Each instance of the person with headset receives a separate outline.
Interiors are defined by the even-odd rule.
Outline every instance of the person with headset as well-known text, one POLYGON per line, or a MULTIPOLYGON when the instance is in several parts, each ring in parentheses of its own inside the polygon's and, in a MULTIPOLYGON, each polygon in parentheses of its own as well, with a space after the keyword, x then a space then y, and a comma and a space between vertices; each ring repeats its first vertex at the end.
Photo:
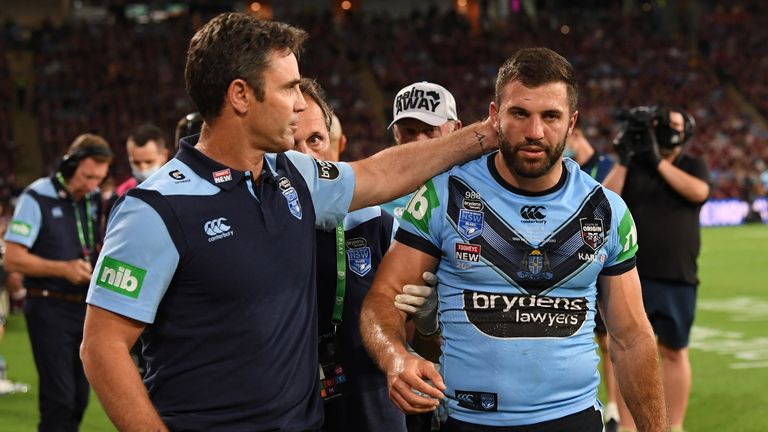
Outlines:
POLYGON ((94 134, 83 134, 76 138, 55 171, 49 176, 38 179, 24 190, 20 197, 11 222, 4 237, 6 244, 5 266, 7 270, 23 273, 27 293, 25 313, 31 345, 39 377, 39 406, 40 414, 39 431, 76 431, 88 404, 89 388, 79 356, 79 348, 82 337, 86 308, 85 299, 92 270, 99 252, 102 236, 100 224, 103 203, 97 187, 106 176, 113 154, 106 140, 94 134))
MULTIPOLYGON (((684 154, 684 146, 692 137, 695 119, 684 110, 677 108, 639 108, 633 109, 634 117, 647 118, 634 128, 630 125, 614 142, 620 161, 603 182, 606 187, 621 195, 631 210, 637 227, 637 240, 642 246, 637 254, 637 266, 642 286, 643 300, 646 312, 656 334, 661 361, 665 396, 672 431, 682 431, 692 379, 687 347, 694 318, 698 280, 696 260, 700 249, 699 213, 710 192, 708 167, 704 159, 684 154)), ((633 431, 636 425, 624 406, 620 403, 620 430, 633 431)))

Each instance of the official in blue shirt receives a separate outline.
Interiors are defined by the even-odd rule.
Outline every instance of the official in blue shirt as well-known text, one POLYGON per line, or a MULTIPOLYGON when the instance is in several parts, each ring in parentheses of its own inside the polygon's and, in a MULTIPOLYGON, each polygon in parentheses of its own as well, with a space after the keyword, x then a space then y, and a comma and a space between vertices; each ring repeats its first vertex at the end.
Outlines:
POLYGON ((101 197, 97 187, 106 176, 112 156, 108 143, 100 136, 84 134, 76 138, 56 170, 50 176, 39 179, 26 188, 20 197, 13 218, 5 236, 6 246, 5 266, 7 270, 23 273, 27 293, 25 313, 30 340, 39 377, 40 431, 77 431, 86 407, 90 390, 78 355, 86 309, 85 296, 102 238, 100 223, 102 219, 101 197))
POLYGON ((349 211, 386 201, 416 188, 420 182, 462 160, 474 157, 497 146, 496 133, 488 120, 450 136, 419 144, 390 149, 365 160, 348 164, 319 161, 292 151, 299 113, 308 107, 299 90, 300 77, 296 56, 307 33, 282 23, 261 20, 244 13, 225 13, 208 22, 191 39, 185 72, 187 90, 205 122, 200 135, 183 140, 178 155, 118 202, 109 221, 104 247, 91 280, 81 354, 89 380, 114 424, 122 431, 203 430, 207 431, 260 430, 314 430, 322 425, 317 346, 317 310, 315 276, 315 228, 333 229, 349 211), (129 356, 130 346, 141 336, 147 369, 143 384, 129 356))

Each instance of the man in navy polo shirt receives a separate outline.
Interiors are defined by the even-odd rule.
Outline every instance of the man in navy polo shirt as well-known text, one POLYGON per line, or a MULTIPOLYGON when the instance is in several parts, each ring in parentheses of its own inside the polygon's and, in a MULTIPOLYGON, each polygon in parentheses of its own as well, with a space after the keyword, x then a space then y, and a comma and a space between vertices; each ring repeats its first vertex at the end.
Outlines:
POLYGON ((86 309, 85 296, 102 237, 99 226, 102 199, 97 187, 106 176, 112 156, 108 143, 100 136, 84 134, 76 138, 56 171, 49 176, 34 181, 21 195, 11 223, 5 235, 6 246, 5 265, 7 270, 24 274, 24 284, 27 288, 25 314, 40 385, 40 431, 76 431, 86 408, 90 390, 78 355, 86 309))
MULTIPOLYGON (((406 432, 405 416, 389 399, 386 378, 367 354, 361 338, 359 321, 362 302, 370 287, 379 264, 387 250, 398 225, 393 216, 377 205, 350 212, 334 230, 316 230, 317 261, 318 322, 320 339, 319 348, 321 368, 321 395, 324 401, 325 422, 323 432, 365 431, 372 432, 406 432)), ((303 78, 300 87, 309 107, 299 116, 299 126, 295 135, 296 149, 317 159, 338 162, 340 153, 339 140, 332 141, 330 133, 334 125, 340 130, 338 118, 333 114, 325 101, 322 89, 314 80, 303 78)))
POLYGON ((371 158, 350 164, 323 162, 293 151, 298 115, 308 107, 299 89, 300 76, 296 56, 307 33, 280 22, 262 21, 245 13, 221 14, 201 28, 191 40, 185 72, 187 89, 205 122, 200 137, 183 140, 178 155, 117 203, 91 283, 81 356, 89 379, 113 423, 121 430, 313 430, 322 425, 317 346, 317 308, 315 280, 315 228, 333 229, 349 211, 384 202, 416 189, 419 183, 456 163, 497 147, 496 133, 489 120, 436 140, 388 149, 371 158), (129 349, 140 335, 148 368, 143 384, 129 357, 129 349))

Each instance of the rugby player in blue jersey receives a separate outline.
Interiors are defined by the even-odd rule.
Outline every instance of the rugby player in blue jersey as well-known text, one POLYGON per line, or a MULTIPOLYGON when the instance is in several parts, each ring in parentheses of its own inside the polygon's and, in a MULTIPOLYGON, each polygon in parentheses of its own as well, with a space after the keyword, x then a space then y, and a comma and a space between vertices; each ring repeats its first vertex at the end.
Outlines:
POLYGON ((668 429, 653 332, 644 313, 639 279, 635 266, 636 234, 631 214, 619 196, 603 188, 570 159, 562 159, 565 142, 576 121, 576 82, 570 62, 547 48, 522 49, 504 63, 497 78, 495 98, 488 109, 500 138, 500 151, 456 167, 428 181, 409 202, 393 246, 383 260, 363 308, 361 327, 366 347, 388 377, 391 399, 407 413, 433 411, 441 398, 448 401, 448 418, 443 431, 603 431, 597 391, 599 382, 598 359, 593 334, 595 312, 599 305, 613 341, 612 354, 621 390, 641 431, 663 431, 668 429), (421 284, 423 272, 436 272, 439 284, 427 303, 438 306, 414 318, 421 332, 442 332, 441 373, 437 373, 432 363, 409 354, 404 343, 404 314, 393 305, 406 284, 421 284), (598 306, 596 285, 599 278, 602 290, 598 306))

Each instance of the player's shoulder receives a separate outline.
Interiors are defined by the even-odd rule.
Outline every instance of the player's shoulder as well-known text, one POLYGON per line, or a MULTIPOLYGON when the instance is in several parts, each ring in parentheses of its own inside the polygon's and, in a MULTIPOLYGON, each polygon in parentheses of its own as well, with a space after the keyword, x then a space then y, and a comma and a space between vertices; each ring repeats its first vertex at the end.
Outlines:
POLYGON ((25 188, 23 192, 33 192, 38 195, 50 198, 58 198, 56 189, 51 178, 49 177, 43 177, 36 180, 25 188))
POLYGON ((135 189, 156 191, 165 196, 176 195, 196 195, 203 196, 216 194, 220 189, 198 175, 192 168, 183 162, 174 158, 169 161, 150 177, 136 187, 135 189))
POLYGON ((355 228, 364 224, 376 224, 386 226, 391 226, 394 217, 379 206, 372 206, 356 210, 347 214, 344 219, 344 226, 345 230, 350 230, 355 228))

